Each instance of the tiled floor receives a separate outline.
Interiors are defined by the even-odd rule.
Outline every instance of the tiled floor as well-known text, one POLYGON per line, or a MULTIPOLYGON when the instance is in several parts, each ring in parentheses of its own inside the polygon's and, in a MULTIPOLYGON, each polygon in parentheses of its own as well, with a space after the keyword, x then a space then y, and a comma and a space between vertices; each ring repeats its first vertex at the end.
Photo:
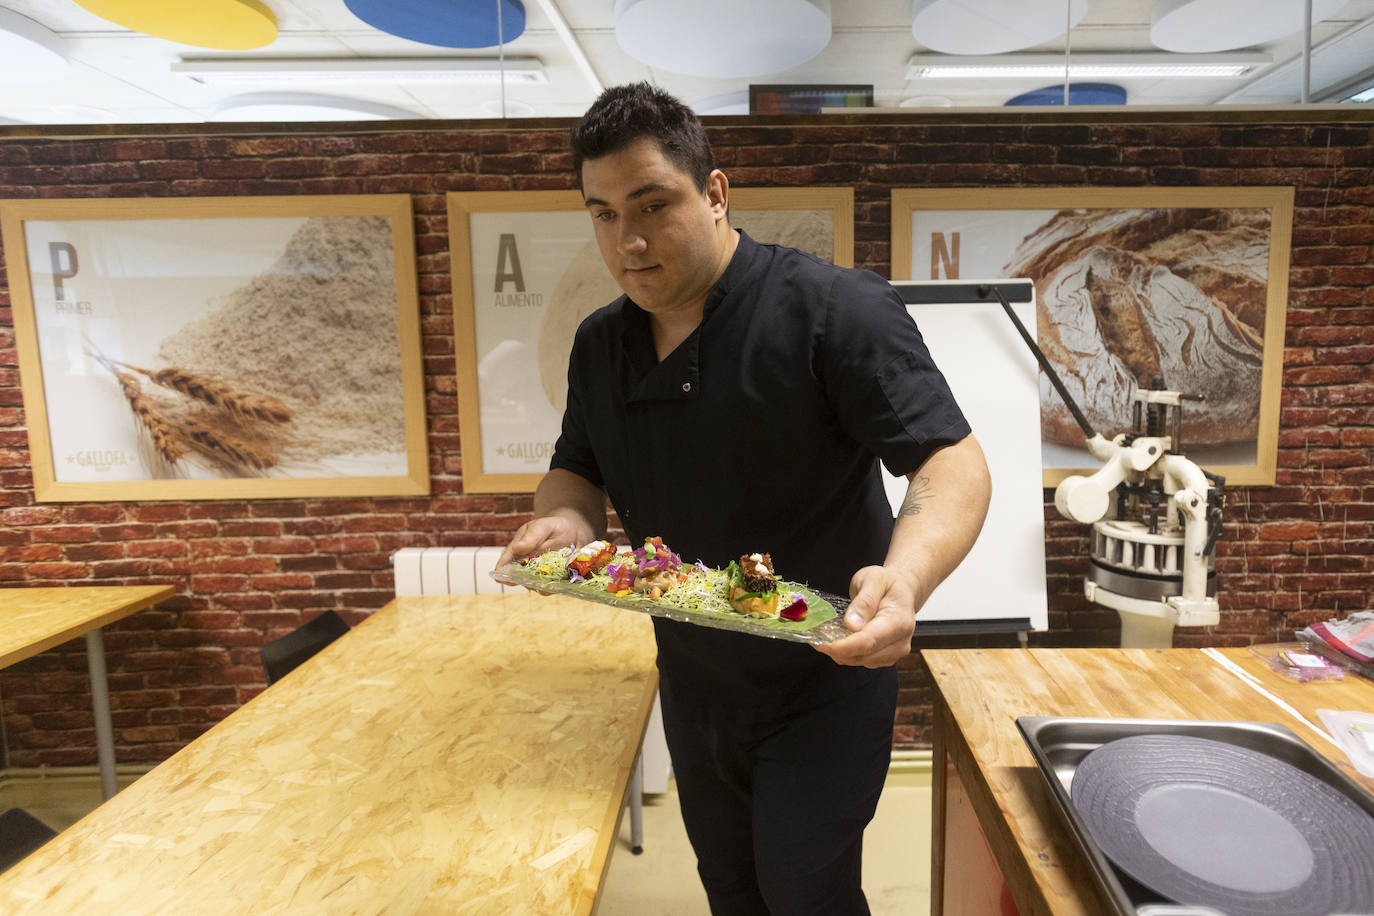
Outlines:
MULTIPOLYGON (((666 794, 646 796, 644 807, 644 851, 639 857, 631 854, 628 810, 622 818, 620 838, 613 853, 598 912, 602 916, 705 916, 709 910, 695 870, 695 861, 682 826, 676 796, 671 784, 666 794)), ((865 840, 864 885, 874 916, 924 916, 929 913, 930 801, 929 777, 898 775, 889 778, 875 818, 867 830, 865 840)), ((21 806, 56 830, 65 829, 94 808, 100 801, 98 776, 0 779, 0 810, 21 806)), ((138 773, 121 774, 121 786, 129 784, 138 773)))
MULTIPOLYGON (((662 916, 705 916, 709 910, 695 870, 695 861, 683 829, 676 796, 670 786, 668 794, 646 797, 644 808, 644 852, 638 857, 630 852, 630 832, 628 811, 622 818, 620 840, 614 851, 598 911, 599 916, 640 916, 649 912, 662 916)), ((916 780, 889 780, 865 837, 864 886, 874 916, 924 916, 929 913, 930 833, 930 788, 916 780)))

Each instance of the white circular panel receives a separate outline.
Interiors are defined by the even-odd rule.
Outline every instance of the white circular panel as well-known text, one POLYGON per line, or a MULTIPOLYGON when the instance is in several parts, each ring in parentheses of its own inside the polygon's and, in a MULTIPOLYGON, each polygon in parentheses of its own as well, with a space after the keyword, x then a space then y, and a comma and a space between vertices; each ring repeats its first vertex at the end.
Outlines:
POLYGON ((954 103, 953 99, 947 96, 929 95, 923 95, 904 98, 899 103, 900 108, 920 108, 951 107, 954 103))
POLYGON ((749 115, 749 93, 746 89, 712 96, 694 102, 690 106, 698 116, 720 115, 749 115))
POLYGON ((912 32, 915 39, 928 48, 942 53, 984 55, 1003 53, 1035 46, 1065 34, 1066 28, 1078 25, 1088 12, 1088 0, 912 0, 912 32))
POLYGON ((536 109, 528 103, 522 101, 506 99, 504 103, 499 99, 491 99, 483 102, 480 106, 483 112, 493 117, 518 118, 531 117, 535 115, 536 109))
POLYGON ((654 68, 692 76, 729 78, 752 77, 785 71, 809 61, 828 45, 831 35, 830 0, 621 0, 615 4, 616 38, 621 47, 634 58, 654 68))
POLYGON ((420 119, 426 116, 402 108, 375 102, 325 94, 284 92, 257 92, 240 94, 226 99, 214 107, 209 121, 274 122, 343 121, 397 119, 420 119))
MULTIPOLYGON (((1178 52, 1210 52, 1249 47, 1302 32, 1304 28, 1305 4, 1299 0, 1256 2, 1252 0, 1156 0, 1152 12, 1151 41, 1161 49, 1178 52)), ((1314 23, 1329 17, 1346 5, 1346 0, 1312 0, 1312 18, 1314 23)))
POLYGON ((69 62, 63 51, 62 39, 40 23, 7 9, 0 9, 0 84, 27 85, 55 82, 65 78, 69 70, 69 62))

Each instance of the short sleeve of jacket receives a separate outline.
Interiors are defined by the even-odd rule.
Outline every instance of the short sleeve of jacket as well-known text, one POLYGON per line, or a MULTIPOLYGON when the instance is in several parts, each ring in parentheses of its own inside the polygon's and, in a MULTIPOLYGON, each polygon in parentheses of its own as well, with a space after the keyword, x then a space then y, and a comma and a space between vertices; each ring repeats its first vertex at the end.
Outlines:
POLYGON ((829 294, 819 363, 829 401, 847 432, 877 455, 889 472, 900 477, 915 471, 938 448, 961 440, 972 432, 942 373, 931 358, 919 331, 896 290, 886 281, 869 271, 851 270, 838 274, 829 294))
POLYGON ((596 486, 604 486, 604 480, 587 432, 582 374, 578 363, 586 359, 592 336, 588 319, 578 328, 569 362, 567 400, 559 435, 550 462, 550 469, 560 468, 579 475, 596 486))

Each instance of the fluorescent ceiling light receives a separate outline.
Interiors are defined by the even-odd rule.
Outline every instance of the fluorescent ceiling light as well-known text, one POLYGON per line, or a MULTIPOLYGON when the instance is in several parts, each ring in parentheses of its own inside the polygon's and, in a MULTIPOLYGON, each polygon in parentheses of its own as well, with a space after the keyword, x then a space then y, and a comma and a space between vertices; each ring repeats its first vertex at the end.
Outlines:
POLYGON ((498 58, 266 58, 226 58, 184 59, 171 65, 171 71, 202 83, 212 84, 249 82, 410 83, 448 83, 481 84, 547 83, 547 77, 538 58, 516 57, 502 60, 498 58))
MULTIPOLYGON (((1070 78, 1190 77, 1195 78, 1237 78, 1248 74, 1271 62, 1261 55, 1178 55, 1141 53, 1106 55, 1075 55, 1068 60, 1067 69, 1070 78)), ((982 57, 915 55, 909 61, 906 75, 907 79, 998 78, 1050 79, 1064 76, 1066 69, 1065 57, 1054 54, 1029 54, 982 57)))

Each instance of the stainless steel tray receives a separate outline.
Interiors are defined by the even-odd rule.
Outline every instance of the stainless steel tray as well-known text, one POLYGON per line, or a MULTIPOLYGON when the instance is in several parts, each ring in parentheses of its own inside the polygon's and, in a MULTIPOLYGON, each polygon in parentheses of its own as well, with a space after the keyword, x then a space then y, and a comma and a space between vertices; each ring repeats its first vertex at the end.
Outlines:
POLYGON ((1332 786, 1374 818, 1374 797, 1280 723, 1263 722, 1019 716, 1015 721, 1048 786, 1057 811, 1091 865, 1096 879, 1122 916, 1221 916, 1217 910, 1206 907, 1178 905, 1165 900, 1118 870, 1096 844, 1071 800, 1070 788, 1077 766, 1090 752, 1114 740, 1140 735, 1181 735, 1218 741, 1274 757, 1332 786))

